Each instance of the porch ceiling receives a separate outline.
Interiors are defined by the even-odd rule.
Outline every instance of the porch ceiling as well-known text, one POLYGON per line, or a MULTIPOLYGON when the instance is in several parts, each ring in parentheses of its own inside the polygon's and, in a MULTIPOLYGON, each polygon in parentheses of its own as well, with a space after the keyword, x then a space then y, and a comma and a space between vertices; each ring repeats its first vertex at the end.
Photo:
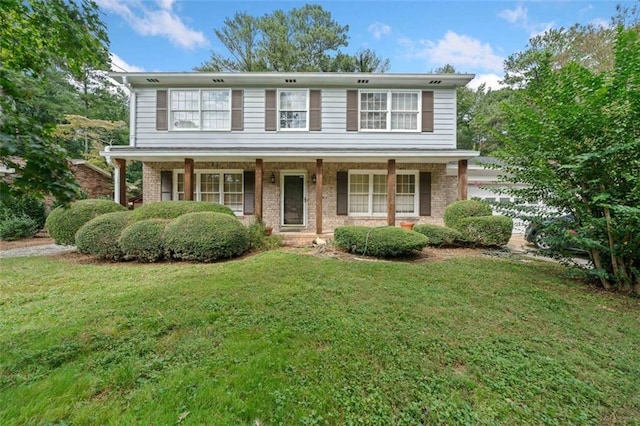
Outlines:
POLYGON ((479 155, 479 151, 463 150, 395 149, 396 150, 370 148, 354 149, 325 149, 299 148, 294 150, 287 148, 256 149, 252 148, 223 148, 219 149, 203 148, 140 148, 125 146, 111 146, 99 154, 110 160, 118 158, 150 162, 184 161, 187 157, 201 162, 206 161, 252 162, 259 158, 266 162, 315 162, 317 158, 327 162, 341 163, 350 162, 384 163, 390 159, 395 159, 399 163, 442 163, 473 158, 479 155))

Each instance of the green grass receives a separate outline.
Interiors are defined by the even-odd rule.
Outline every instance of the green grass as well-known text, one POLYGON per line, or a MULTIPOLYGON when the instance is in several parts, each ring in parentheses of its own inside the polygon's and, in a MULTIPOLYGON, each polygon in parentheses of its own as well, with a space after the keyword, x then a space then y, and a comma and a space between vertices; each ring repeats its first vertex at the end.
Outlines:
POLYGON ((346 261, 281 251, 273 251, 235 261, 213 264, 79 264, 60 258, 0 259, 0 424, 256 424, 428 424, 640 424, 640 311, 637 299, 597 292, 567 278, 558 265, 480 257, 459 258, 436 262, 346 261))

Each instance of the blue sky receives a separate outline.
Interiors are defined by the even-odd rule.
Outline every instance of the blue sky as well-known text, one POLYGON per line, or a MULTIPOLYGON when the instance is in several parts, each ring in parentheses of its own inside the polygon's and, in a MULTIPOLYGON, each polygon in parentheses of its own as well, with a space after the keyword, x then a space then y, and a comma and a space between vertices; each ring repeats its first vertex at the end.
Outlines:
MULTIPOLYGON (((545 1, 461 1, 457 0, 387 1, 326 0, 309 3, 321 4, 341 25, 349 25, 349 46, 342 50, 350 54, 363 47, 374 49, 379 55, 390 59, 391 67, 389 72, 404 73, 430 72, 447 63, 452 64, 458 72, 474 73, 478 76, 471 86, 476 86, 483 82, 494 88, 503 74, 503 61, 509 55, 525 48, 529 38, 550 28, 567 27, 575 23, 595 23, 606 25, 614 14, 616 4, 633 4, 625 1, 575 1, 567 0, 545 1)), ((224 48, 214 35, 213 29, 221 27, 224 19, 242 10, 258 17, 278 9, 287 10, 303 6, 306 2, 288 1, 150 0, 98 0, 108 30, 115 71, 189 71, 209 58, 212 51, 224 53, 224 48)))

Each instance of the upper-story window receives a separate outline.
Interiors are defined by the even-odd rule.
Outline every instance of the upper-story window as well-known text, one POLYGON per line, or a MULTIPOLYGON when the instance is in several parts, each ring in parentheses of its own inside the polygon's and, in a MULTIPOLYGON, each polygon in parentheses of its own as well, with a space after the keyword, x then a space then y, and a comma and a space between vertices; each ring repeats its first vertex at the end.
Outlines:
POLYGON ((170 97, 170 121, 172 130, 231 130, 231 113, 230 90, 172 90, 170 97))
POLYGON ((360 130, 401 131, 419 131, 420 113, 420 99, 419 92, 415 91, 361 91, 360 94, 359 104, 360 108, 359 125, 360 130))
POLYGON ((307 90, 280 90, 278 94, 279 120, 279 130, 288 130, 292 129, 299 130, 309 130, 308 121, 309 99, 307 90))

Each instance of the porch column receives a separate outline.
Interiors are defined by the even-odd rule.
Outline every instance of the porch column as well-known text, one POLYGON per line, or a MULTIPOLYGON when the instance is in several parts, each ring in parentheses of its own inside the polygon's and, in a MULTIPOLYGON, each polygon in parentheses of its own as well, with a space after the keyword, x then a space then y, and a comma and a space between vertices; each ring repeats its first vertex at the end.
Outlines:
POLYGON ((468 167, 468 160, 458 160, 458 200, 467 200, 468 196, 468 175, 467 171, 468 167))
POLYGON ((184 186, 184 200, 189 201, 193 201, 194 197, 194 160, 185 158, 184 186))
POLYGON ((256 220, 261 222, 263 219, 263 159, 256 159, 255 174, 255 188, 254 197, 255 213, 256 220))
POLYGON ((387 189, 387 222, 388 226, 395 226, 395 211, 396 207, 395 203, 396 181, 396 166, 395 159, 389 159, 388 162, 387 189))
POLYGON ((116 159, 116 170, 115 189, 114 200, 124 207, 127 207, 126 180, 126 159, 116 159))
POLYGON ((323 222, 323 217, 322 213, 323 209, 323 159, 317 159, 316 162, 316 227, 316 234, 322 234, 323 230, 322 224, 323 222))

